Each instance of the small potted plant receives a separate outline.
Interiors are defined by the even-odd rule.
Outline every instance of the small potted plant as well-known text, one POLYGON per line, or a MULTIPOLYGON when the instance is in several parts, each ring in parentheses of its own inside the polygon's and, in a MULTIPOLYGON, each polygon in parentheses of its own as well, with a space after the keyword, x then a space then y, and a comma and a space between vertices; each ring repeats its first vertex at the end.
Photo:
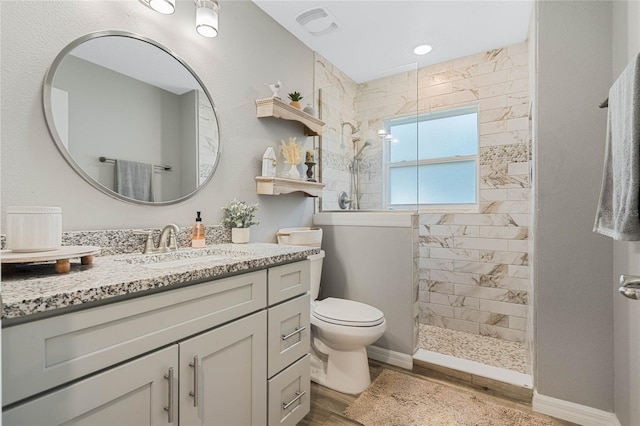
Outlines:
POLYGON ((257 210, 258 204, 247 204, 246 202, 235 199, 226 207, 223 207, 224 215, 222 223, 226 228, 231 228, 232 236, 232 243, 245 243, 249 242, 250 232, 250 226, 259 224, 259 222, 254 221, 254 215, 257 210))
POLYGON ((293 92, 288 94, 289 99, 291 100, 290 105, 295 107, 296 108, 300 109, 300 106, 299 101, 303 99, 303 97, 299 92, 295 91, 293 92))

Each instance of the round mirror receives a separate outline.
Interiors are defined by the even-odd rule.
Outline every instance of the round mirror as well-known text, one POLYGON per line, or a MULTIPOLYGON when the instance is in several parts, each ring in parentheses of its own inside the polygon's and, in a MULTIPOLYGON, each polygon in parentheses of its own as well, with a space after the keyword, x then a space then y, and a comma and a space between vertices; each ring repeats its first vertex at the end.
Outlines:
POLYGON ((96 188, 118 199, 136 204, 165 205, 181 201, 193 195, 211 179, 220 156, 219 126, 216 110, 210 95, 193 70, 166 48, 151 40, 126 32, 107 31, 85 35, 61 50, 45 76, 43 95, 44 111, 50 132, 59 150, 74 170, 96 188))

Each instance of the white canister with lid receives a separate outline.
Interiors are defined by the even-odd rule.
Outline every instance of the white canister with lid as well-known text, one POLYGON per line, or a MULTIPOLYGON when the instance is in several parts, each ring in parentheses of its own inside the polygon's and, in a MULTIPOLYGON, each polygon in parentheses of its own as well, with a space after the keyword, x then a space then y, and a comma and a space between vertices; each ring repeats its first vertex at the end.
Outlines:
POLYGON ((61 247, 62 233, 62 209, 58 207, 34 206, 9 206, 6 211, 6 244, 8 249, 17 252, 33 252, 54 250, 61 247))

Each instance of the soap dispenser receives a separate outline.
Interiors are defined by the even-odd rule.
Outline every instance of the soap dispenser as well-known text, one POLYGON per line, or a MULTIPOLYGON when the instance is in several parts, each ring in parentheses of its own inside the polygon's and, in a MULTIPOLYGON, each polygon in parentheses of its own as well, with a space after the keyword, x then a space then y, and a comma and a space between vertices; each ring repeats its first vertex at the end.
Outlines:
POLYGON ((196 221, 192 228, 192 248, 201 248, 205 247, 205 229, 203 223, 202 225, 201 212, 197 211, 197 216, 195 220, 196 221))

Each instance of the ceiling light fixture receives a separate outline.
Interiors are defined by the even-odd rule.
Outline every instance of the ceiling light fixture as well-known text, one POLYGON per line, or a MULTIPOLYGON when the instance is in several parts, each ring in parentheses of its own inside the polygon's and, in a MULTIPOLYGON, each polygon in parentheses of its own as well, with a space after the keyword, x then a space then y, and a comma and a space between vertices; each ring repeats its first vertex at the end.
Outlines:
POLYGON ((158 12, 166 15, 171 14, 175 12, 175 0, 149 0, 148 3, 149 7, 158 12))
POLYGON ((430 53, 432 50, 432 46, 424 44, 417 46, 414 50, 414 54, 419 55, 424 55, 430 53))
MULTIPOLYGON (((218 36, 219 14, 219 4, 217 0, 194 0, 196 8, 196 30, 200 35, 211 38, 218 36)), ((153 10, 162 14, 168 15, 175 12, 175 0, 138 0, 142 3, 153 10)))
POLYGON ((200 35, 211 38, 218 36, 218 21, 219 5, 217 1, 211 0, 195 0, 196 6, 196 30, 200 35))

